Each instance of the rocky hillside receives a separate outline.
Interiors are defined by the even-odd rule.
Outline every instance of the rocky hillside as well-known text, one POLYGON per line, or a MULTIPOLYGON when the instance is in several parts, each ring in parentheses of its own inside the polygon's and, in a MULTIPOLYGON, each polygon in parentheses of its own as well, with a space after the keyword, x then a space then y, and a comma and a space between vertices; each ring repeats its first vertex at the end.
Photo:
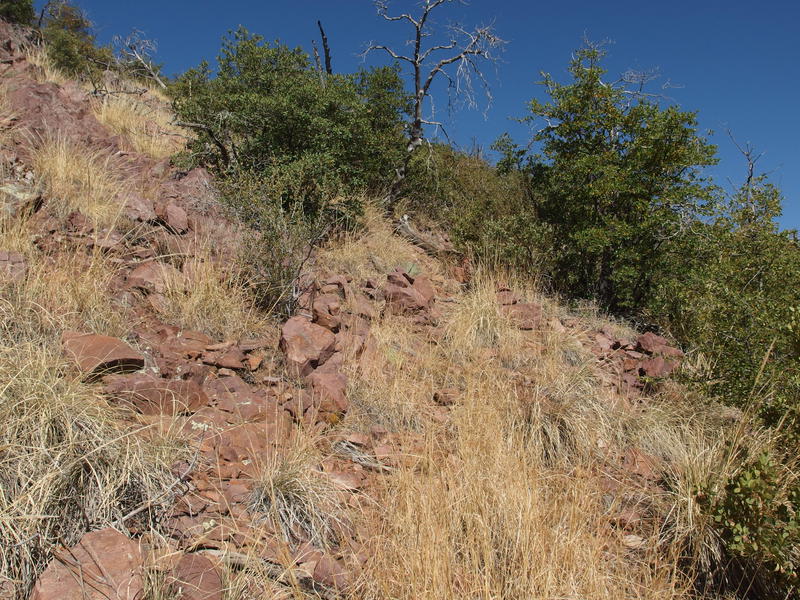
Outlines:
MULTIPOLYGON (((164 100, 155 93, 94 97, 78 84, 60 79, 6 26, 0 30, 2 198, 0 217, 0 417, 0 598, 16 599, 475 598, 688 598, 717 571, 720 544, 702 516, 698 491, 726 469, 728 436, 744 434, 738 415, 704 410, 669 376, 684 363, 683 353, 657 334, 639 334, 590 310, 570 312, 513 273, 466 272, 407 241, 376 211, 369 212, 359 233, 332 242, 314 255, 300 281, 299 311, 283 323, 255 308, 237 265, 239 227, 225 218, 208 172, 176 170, 168 159, 184 133, 169 125, 164 100)), ((769 442, 750 431, 752 448, 769 442)))

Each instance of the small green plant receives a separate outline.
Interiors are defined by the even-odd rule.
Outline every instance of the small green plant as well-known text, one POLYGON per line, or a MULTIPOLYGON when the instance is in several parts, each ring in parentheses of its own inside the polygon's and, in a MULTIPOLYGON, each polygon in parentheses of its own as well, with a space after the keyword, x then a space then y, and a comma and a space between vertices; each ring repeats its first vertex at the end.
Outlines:
POLYGON ((800 520, 797 512, 800 507, 800 485, 785 463, 766 451, 750 459, 719 489, 705 493, 708 514, 713 517, 713 527, 717 530, 729 559, 727 585, 741 587, 744 582, 761 593, 763 598, 788 598, 797 590, 800 561, 800 520))

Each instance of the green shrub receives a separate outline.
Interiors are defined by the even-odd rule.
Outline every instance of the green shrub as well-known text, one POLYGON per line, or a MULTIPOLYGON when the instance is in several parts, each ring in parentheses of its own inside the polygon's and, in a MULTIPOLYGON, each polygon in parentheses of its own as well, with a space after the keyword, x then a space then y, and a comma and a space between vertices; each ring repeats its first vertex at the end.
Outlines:
POLYGON ((190 147, 198 161, 215 167, 218 173, 228 175, 243 171, 266 172, 278 165, 285 166, 294 161, 310 162, 320 159, 331 166, 343 190, 351 191, 384 185, 403 151, 401 114, 408 103, 397 69, 390 67, 361 72, 355 75, 329 75, 315 71, 304 51, 277 43, 271 44, 241 28, 224 40, 215 72, 206 62, 182 75, 172 87, 175 111, 182 121, 192 124, 199 135, 190 147))
POLYGON ((5 0, 0 3, 0 18, 4 19, 9 22, 24 25, 31 25, 35 17, 35 11, 32 0, 5 0))
POLYGON ((264 310, 286 316, 292 315, 301 292, 299 277, 314 248, 340 227, 344 227, 356 216, 358 207, 341 199, 336 194, 337 183, 314 176, 327 165, 293 162, 286 165, 273 167, 265 174, 244 173, 220 182, 223 201, 234 216, 244 226, 239 258, 246 280, 257 303, 264 310), (314 198, 313 209, 308 206, 309 198, 314 198))
POLYGON ((541 249, 546 246, 547 225, 536 219, 535 204, 530 192, 527 175, 519 170, 503 170, 493 166, 480 156, 467 154, 444 144, 430 144, 417 150, 412 157, 401 192, 403 200, 397 207, 446 227, 456 245, 467 252, 497 260, 514 267, 527 270, 541 270, 543 265, 541 249))
POLYGON ((768 425, 783 423, 786 429, 798 431, 798 416, 800 393, 800 347, 798 343, 796 314, 797 290, 800 286, 800 248, 793 232, 780 230, 776 220, 780 215, 781 198, 779 192, 761 176, 752 181, 719 209, 713 220, 695 223, 680 239, 682 260, 680 277, 673 277, 658 290, 651 309, 652 318, 665 324, 678 339, 701 350, 708 360, 708 370, 700 373, 700 383, 708 393, 736 406, 745 406, 753 396, 766 397, 760 415, 768 425))
POLYGON ((552 230, 555 259, 552 280, 563 294, 576 298, 594 298, 611 312, 633 313, 646 305, 661 277, 669 275, 673 264, 673 241, 686 222, 701 217, 710 195, 702 177, 701 167, 715 163, 715 148, 697 133, 696 115, 671 106, 665 108, 619 83, 604 81, 603 51, 591 46, 577 50, 570 65, 571 83, 561 84, 545 73, 543 82, 550 101, 532 100, 530 118, 539 130, 532 141, 540 146, 541 154, 534 157, 528 170, 538 199, 537 214, 552 230))
POLYGON ((800 486, 795 475, 786 464, 766 451, 756 456, 743 458, 744 463, 721 490, 705 490, 704 495, 707 505, 706 510, 713 518, 713 524, 724 544, 728 562, 724 569, 727 574, 718 584, 736 589, 750 589, 758 598, 791 598, 797 589, 800 560, 800 522, 797 511, 800 506, 800 486))
POLYGON ((114 61, 110 47, 97 47, 92 30, 92 24, 80 8, 65 1, 49 3, 46 8, 42 25, 42 35, 48 55, 55 68, 68 76, 83 79, 99 76, 114 61))

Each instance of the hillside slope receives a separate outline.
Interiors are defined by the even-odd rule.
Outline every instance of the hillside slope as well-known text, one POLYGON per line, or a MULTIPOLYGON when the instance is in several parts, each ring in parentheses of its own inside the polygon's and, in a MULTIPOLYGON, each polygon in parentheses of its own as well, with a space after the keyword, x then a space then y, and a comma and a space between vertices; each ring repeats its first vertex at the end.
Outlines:
POLYGON ((155 94, 98 98, 47 71, 40 57, 27 55, 16 33, 4 25, 0 30, 2 158, 4 163, 0 222, 0 362, 4 383, 0 406, 0 598, 483 598, 691 598, 696 584, 721 574, 721 547, 700 506, 703 491, 725 480, 737 459, 729 449, 746 434, 752 452, 771 442, 762 431, 746 427, 741 415, 712 411, 668 378, 684 359, 681 352, 653 333, 641 335, 590 311, 572 313, 513 274, 459 270, 399 237, 378 211, 369 211, 361 230, 318 251, 302 276, 298 314, 282 324, 254 307, 237 265, 239 230, 218 203, 212 177, 201 168, 183 173, 166 158, 183 134, 168 123, 166 104, 155 94))

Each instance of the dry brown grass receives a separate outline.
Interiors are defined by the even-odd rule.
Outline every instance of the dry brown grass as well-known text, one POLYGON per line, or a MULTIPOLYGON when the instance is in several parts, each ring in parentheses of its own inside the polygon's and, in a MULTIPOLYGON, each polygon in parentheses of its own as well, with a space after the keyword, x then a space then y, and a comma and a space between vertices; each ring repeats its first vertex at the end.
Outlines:
POLYGON ((108 152, 94 151, 76 144, 63 137, 47 137, 34 147, 32 157, 34 171, 44 184, 50 210, 59 217, 63 217, 76 210, 88 217, 97 227, 111 227, 119 220, 123 204, 117 200, 124 193, 125 180, 108 152))
POLYGON ((122 317, 109 306, 104 286, 108 273, 107 266, 98 259, 83 271, 78 264, 33 262, 25 281, 3 285, 0 308, 0 418, 5 423, 0 434, 0 581, 10 581, 21 599, 50 558, 49 550, 58 543, 74 544, 87 529, 111 525, 141 503, 158 500, 142 518, 147 521, 165 509, 163 492, 174 482, 168 466, 180 456, 179 445, 165 439, 144 440, 115 420, 115 415, 95 389, 73 377, 60 352, 59 334, 65 328, 78 327, 103 333, 120 334, 127 329, 122 317))
POLYGON ((306 538, 319 547, 325 548, 335 545, 339 541, 342 524, 342 512, 338 505, 337 489, 330 479, 317 470, 321 457, 313 436, 301 435, 296 437, 292 447, 270 455, 260 467, 258 482, 254 487, 250 501, 250 511, 268 520, 276 530, 280 532, 285 542, 296 545, 300 540, 299 536, 306 538))
POLYGON ((31 46, 26 53, 27 60, 32 64, 38 67, 36 74, 37 80, 40 82, 54 83, 60 85, 64 85, 70 81, 68 77, 61 72, 53 63, 43 46, 31 46))
POLYGON ((94 111, 96 118, 113 132, 123 137, 128 145, 128 149, 157 159, 166 158, 181 150, 185 144, 185 132, 172 124, 172 114, 162 96, 148 90, 143 95, 127 94, 108 95, 94 104, 94 111))
MULTIPOLYGON (((393 431, 412 431, 425 440, 418 456, 388 476, 378 502, 384 507, 371 525, 379 532, 372 541, 374 551, 355 598, 497 599, 562 598, 692 598, 691 577, 721 557, 719 541, 696 501, 696 489, 726 479, 734 469, 726 455, 720 422, 703 416, 703 408, 674 394, 636 408, 626 407, 596 376, 594 358, 577 339, 593 322, 565 332, 549 325, 549 319, 563 310, 517 280, 512 287, 544 305, 545 319, 541 331, 525 332, 516 329, 498 310, 495 294, 498 279, 508 282, 508 277, 479 272, 469 292, 444 305, 443 334, 435 344, 420 337, 402 317, 388 316, 372 326, 377 350, 360 369, 351 369, 351 409, 341 426, 361 431, 376 423, 393 431), (665 489, 647 488, 635 479, 619 479, 620 491, 610 498, 603 485, 604 477, 619 478, 616 455, 632 446, 664 462, 665 489), (611 523, 622 503, 639 503, 647 517, 636 532, 643 545, 635 549, 611 523), (445 424, 432 418, 432 392, 441 386, 461 389, 461 398, 445 424)), ((385 240, 380 247, 393 247, 392 256, 408 255, 401 242, 385 240)), ((364 251, 348 247, 348 256, 365 256, 364 251)))
POLYGON ((320 272, 347 273, 360 280, 372 277, 380 278, 397 267, 405 268, 409 272, 424 272, 430 276, 441 276, 441 264, 394 234, 392 226, 385 218, 380 209, 367 203, 363 220, 363 229, 347 236, 344 240, 338 240, 319 251, 314 268, 320 272))
POLYGON ((227 269, 206 250, 202 250, 184 266, 183 272, 171 272, 166 279, 165 302, 161 308, 166 319, 185 329, 199 330, 213 337, 228 340, 235 340, 247 337, 256 337, 272 334, 276 331, 276 323, 259 311, 247 291, 244 280, 236 270, 227 269))

